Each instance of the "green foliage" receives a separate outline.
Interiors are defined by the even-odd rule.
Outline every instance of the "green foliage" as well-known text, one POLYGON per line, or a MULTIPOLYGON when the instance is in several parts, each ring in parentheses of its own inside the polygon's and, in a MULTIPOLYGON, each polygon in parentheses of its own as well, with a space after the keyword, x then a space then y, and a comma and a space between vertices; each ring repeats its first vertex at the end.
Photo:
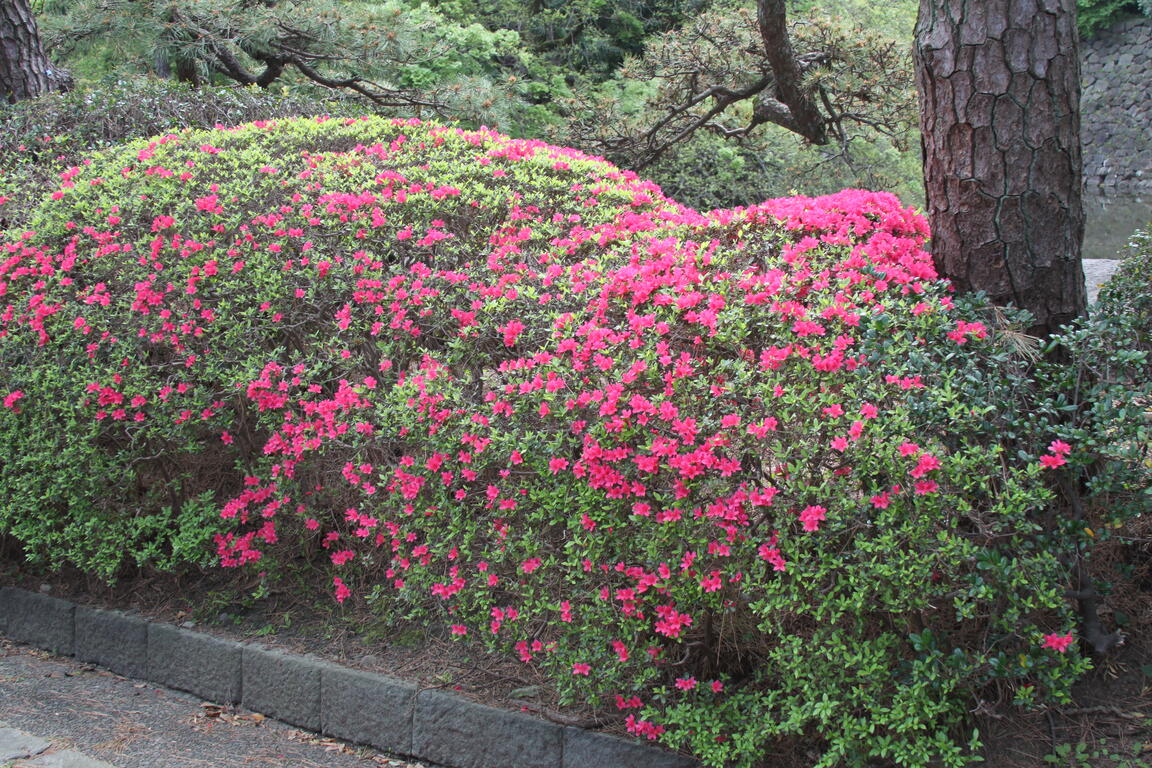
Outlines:
POLYGON ((781 194, 798 185, 780 181, 790 175, 804 177, 823 192, 854 185, 908 191, 918 188, 916 161, 908 146, 915 120, 915 100, 906 45, 848 19, 817 14, 792 19, 791 34, 804 75, 803 88, 811 92, 828 120, 829 147, 805 147, 793 133, 780 129, 758 109, 768 97, 756 90, 771 80, 755 13, 747 7, 716 9, 692 18, 680 28, 649 39, 641 57, 629 58, 610 80, 580 90, 563 104, 566 120, 550 133, 551 139, 593 150, 622 165, 643 170, 668 187, 706 206, 722 200, 748 204, 762 199, 755 186, 781 194), (721 157, 711 163, 706 156, 718 147, 721 136, 734 147, 727 155, 740 158, 735 165, 721 157), (766 179, 744 183, 740 176, 754 176, 753 168, 768 171, 766 179), (724 194, 724 178, 736 180, 737 187, 724 194), (698 175, 717 165, 720 176, 698 175))
POLYGON ((209 128, 260 119, 271 119, 320 110, 333 104, 308 98, 284 96, 253 87, 213 87, 193 88, 189 84, 143 77, 110 80, 64 93, 52 93, 36 100, 21 102, 0 111, 0 152, 15 153, 20 145, 40 156, 50 153, 35 146, 49 138, 56 151, 73 157, 127 141, 189 127, 209 128))
POLYGON ((827 16, 840 18, 895 40, 911 40, 919 6, 918 0, 893 0, 883 3, 877 3, 870 0, 789 0, 789 14, 801 18, 827 16))
POLYGON ((1132 744, 1128 750, 1110 747, 1106 739, 1100 739, 1091 744, 1084 741, 1057 743, 1052 752, 1044 756, 1045 763, 1061 768, 1147 768, 1148 762, 1141 756, 1147 746, 1139 742, 1132 744))
POLYGON ((57 186, 59 174, 94 151, 135 139, 187 128, 202 128, 340 110, 340 105, 301 95, 281 95, 253 87, 192 87, 188 84, 145 77, 130 77, 77 88, 67 93, 55 93, 0 109, 0 231, 19 228, 35 202, 57 186))
POLYGON ((586 77, 598 82, 610 76, 626 57, 640 55, 649 37, 677 27, 712 3, 707 0, 619 0, 612 2, 596 0, 437 0, 432 4, 450 19, 472 18, 493 30, 504 29, 517 31, 526 46, 551 64, 577 77, 586 77))
POLYGON ((1125 18, 1138 14, 1152 17, 1152 3, 1147 0, 1077 0, 1077 23, 1082 37, 1089 37, 1098 31, 1106 29, 1125 18))
POLYGON ((377 106, 430 110, 442 116, 506 126, 518 103, 504 81, 504 66, 520 60, 521 49, 517 32, 507 29, 490 30, 477 23, 458 24, 425 3, 404 1, 294 0, 240 3, 223 0, 188 0, 178 3, 108 3, 101 0, 76 0, 41 14, 42 35, 51 56, 74 65, 80 75, 108 74, 111 62, 132 74, 154 74, 199 84, 233 82, 281 88, 323 87, 361 96, 377 106))
POLYGON ((812 739, 822 766, 964 766, 976 741, 964 719, 977 700, 1062 701, 1088 664, 1072 639, 1075 613, 1065 596, 1070 562, 1123 521, 1148 511, 1148 434, 1139 403, 1150 394, 1146 354, 1125 347, 1123 326, 1101 317, 1069 331, 1042 357, 979 299, 956 304, 934 279, 922 221, 887 195, 856 191, 699 215, 662 196, 654 185, 577 152, 477 131, 377 118, 291 120, 138 140, 70 168, 7 245, 0 267, 0 527, 46 563, 74 562, 105 577, 136 563, 167 568, 203 561, 211 537, 223 564, 274 573, 279 562, 320 565, 341 601, 365 601, 386 620, 416 616, 515 655, 550 675, 565 698, 624 708, 630 730, 690 750, 710 765, 753 766, 777 739, 812 739))
POLYGON ((1152 227, 1134 232, 1127 250, 1118 255, 1123 259, 1118 270, 1100 291, 1098 311, 1112 317, 1125 319, 1130 323, 1138 348, 1152 352, 1152 227))

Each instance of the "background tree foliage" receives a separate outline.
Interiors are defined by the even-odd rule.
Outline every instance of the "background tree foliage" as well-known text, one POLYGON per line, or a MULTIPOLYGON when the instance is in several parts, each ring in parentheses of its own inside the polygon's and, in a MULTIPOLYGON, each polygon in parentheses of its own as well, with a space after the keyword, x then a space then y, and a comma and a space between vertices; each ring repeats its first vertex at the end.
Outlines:
POLYGON ((1078 25, 1082 35, 1089 36, 1100 30, 1109 26, 1126 17, 1136 15, 1152 16, 1152 0, 1078 0, 1078 25))
POLYGON ((489 30, 477 23, 457 23, 428 6, 389 0, 385 2, 349 2, 342 0, 247 0, 238 3, 221 0, 189 0, 141 3, 130 0, 75 0, 45 4, 43 37, 54 57, 79 61, 78 69, 89 76, 110 71, 142 73, 198 84, 228 81, 241 85, 292 88, 306 83, 357 96, 376 108, 400 108, 468 120, 507 121, 518 100, 501 76, 506 65, 516 62, 521 53, 518 34, 510 30, 489 30))
MULTIPOLYGON (((680 28, 650 39, 643 56, 627 60, 610 80, 581 91, 565 105, 567 140, 600 153, 623 165, 652 173, 660 182, 676 179, 679 161, 717 152, 717 141, 700 140, 703 133, 731 142, 746 166, 752 157, 766 158, 767 163, 754 163, 758 174, 779 184, 783 176, 795 180, 819 165, 827 165, 842 186, 890 187, 901 184, 894 160, 907 149, 916 112, 905 46, 891 37, 872 33, 850 20, 826 15, 803 16, 789 26, 800 69, 800 87, 820 115, 808 128, 776 100, 774 91, 779 81, 769 61, 755 10, 750 7, 720 7, 697 17, 680 28), (805 139, 803 156, 795 158, 797 132, 805 139), (784 160, 779 173, 769 171, 772 160, 784 160)), ((707 201, 695 195, 687 184, 673 182, 670 186, 693 202, 723 205, 753 201, 741 192, 707 201)))
POLYGON ((806 67, 804 86, 836 106, 831 145, 815 149, 769 123, 750 131, 755 104, 707 117, 725 99, 723 92, 765 82, 766 62, 755 51, 756 20, 753 3, 703 0, 650 1, 448 0, 437 2, 318 0, 231 3, 220 0, 186 0, 144 3, 131 0, 44 0, 35 7, 50 56, 71 66, 83 83, 141 74, 199 84, 246 84, 286 93, 360 100, 348 112, 414 113, 498 127, 516 136, 538 136, 600 154, 626 166, 640 167, 687 203, 703 208, 748 203, 795 190, 814 194, 853 185, 891 189, 906 196, 918 194, 918 162, 909 145, 913 98, 907 46, 915 13, 915 2, 891 3, 880 12, 859 0, 838 0, 816 15, 811 3, 793 2, 797 46, 806 67), (701 99, 693 88, 706 80, 711 92, 701 99))
POLYGON ((649 38, 676 28, 714 4, 709 0, 434 0, 433 6, 450 19, 472 18, 492 30, 516 30, 524 45, 550 64, 567 70, 573 80, 580 78, 600 80, 610 77, 628 56, 641 56, 649 38))
MULTIPOLYGON (((890 190, 913 202, 922 198, 910 50, 917 0, 871 3, 860 0, 789 0, 787 8, 804 90, 828 117, 825 144, 802 139, 769 118, 763 96, 772 82, 752 0, 431 0, 246 0, 240 3, 221 0, 43 0, 33 4, 49 56, 72 69, 81 84, 128 76, 156 77, 201 85, 251 85, 302 98, 353 101, 344 111, 418 115, 495 126, 514 136, 539 137, 600 154, 621 165, 641 169, 684 203, 702 208, 747 204, 793 191, 818 195, 851 186, 890 190)), ((1152 0, 1079 0, 1081 32, 1086 35, 1129 14, 1152 11, 1152 0)))

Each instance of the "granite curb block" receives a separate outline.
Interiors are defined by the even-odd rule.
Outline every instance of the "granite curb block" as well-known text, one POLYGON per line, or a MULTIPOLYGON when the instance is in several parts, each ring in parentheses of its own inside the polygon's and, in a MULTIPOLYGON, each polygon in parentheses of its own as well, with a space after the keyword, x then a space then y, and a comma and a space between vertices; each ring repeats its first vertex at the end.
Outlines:
POLYGON ((75 606, 67 601, 32 592, 7 587, 0 590, 0 625, 11 639, 39 647, 57 654, 69 656, 74 655, 74 618, 75 606))
POLYGON ((246 708, 312 731, 321 731, 321 662, 309 658, 254 646, 245 646, 242 650, 242 704, 246 708))
POLYGON ((666 751, 653 749, 640 743, 627 741, 613 736, 566 726, 562 768, 590 768, 598 766, 612 766, 616 768, 698 768, 699 764, 692 759, 666 751))
POLYGON ((562 768, 564 729, 557 724, 520 714, 475 703, 441 691, 426 690, 417 694, 413 728, 413 752, 427 759, 460 768, 492 768, 496 766, 516 766, 520 768, 562 768))
POLYGON ((479 704, 440 690, 419 690, 416 685, 382 675, 354 670, 314 658, 221 639, 209 635, 116 612, 77 606, 68 601, 11 587, 0 588, 0 632, 12 639, 103 666, 127 677, 137 677, 185 691, 219 704, 237 704, 293 725, 390 752, 435 762, 454 768, 693 768, 699 764, 682 756, 604 734, 568 727, 532 716, 479 704))
POLYGON ((147 678, 147 647, 148 639, 147 622, 141 618, 129 616, 123 613, 77 606, 75 613, 75 655, 78 660, 97 664, 125 677, 147 678))
POLYGON ((147 641, 146 679, 188 692, 207 700, 222 704, 236 704, 241 702, 242 682, 242 644, 160 623, 149 623, 147 641))
POLYGON ((346 668, 333 664, 324 664, 321 673, 321 732, 327 735, 372 746, 378 749, 399 754, 413 754, 412 733, 417 687, 410 683, 371 673, 346 668))

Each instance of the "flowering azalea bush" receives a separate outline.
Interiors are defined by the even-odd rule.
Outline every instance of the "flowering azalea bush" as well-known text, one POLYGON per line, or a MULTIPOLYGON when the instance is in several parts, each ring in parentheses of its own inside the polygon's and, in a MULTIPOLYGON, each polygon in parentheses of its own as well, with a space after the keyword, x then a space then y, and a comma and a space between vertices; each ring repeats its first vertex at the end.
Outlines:
POLYGON ((205 128, 326 111, 337 106, 302 95, 277 94, 257 87, 217 87, 205 85, 193 89, 188 83, 153 78, 127 77, 102 85, 85 84, 66 92, 55 92, 0 109, 0 233, 17 230, 42 193, 60 173, 94 152, 126 141, 187 128, 205 128))
POLYGON ((901 765, 964 765, 975 741, 960 728, 979 695, 1061 700, 1086 664, 1073 640, 1074 615, 1064 596, 1070 554, 1082 546, 1084 525, 1053 522, 1054 478, 1098 459, 1080 444, 1089 422, 1070 425, 1039 375, 1045 364, 1019 356, 978 303, 954 304, 924 250, 925 222, 890 195, 854 190, 701 215, 665 198, 653 184, 569 149, 410 121, 316 119, 175 134, 130 144, 66 171, 0 260, 0 441, 0 528, 23 540, 31 557, 72 561, 109 577, 128 561, 168 567, 217 557, 224 566, 264 568, 270 559, 310 555, 326 563, 336 601, 364 601, 385 615, 419 616, 548 671, 564 695, 617 709, 630 732, 692 752, 711 765, 755 765, 777 740, 800 737, 820 743, 822 767, 886 759, 901 765))

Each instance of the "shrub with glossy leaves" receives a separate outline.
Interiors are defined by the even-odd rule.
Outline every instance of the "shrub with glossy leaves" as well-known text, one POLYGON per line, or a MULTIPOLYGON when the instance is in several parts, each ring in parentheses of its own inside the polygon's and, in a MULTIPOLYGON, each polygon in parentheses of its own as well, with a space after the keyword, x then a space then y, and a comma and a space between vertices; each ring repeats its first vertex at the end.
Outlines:
POLYGON ((1127 247, 1120 255, 1123 259, 1117 272, 1101 289, 1098 309, 1103 315, 1126 319, 1131 322, 1138 346, 1152 352, 1152 226, 1134 232, 1127 247))
POLYGON ((1020 357, 975 305, 954 306, 923 249, 925 223, 887 194, 852 191, 700 215, 665 198, 654 185, 572 150, 410 121, 312 119, 166 136, 107 153, 68 171, 0 262, 0 361, 7 374, 0 418, 0 528, 23 540, 31 554, 112 574, 128 560, 169 566, 205 557, 208 540, 230 568, 313 552, 329 565, 335 600, 367 600, 385 615, 419 615, 549 671, 564 694, 617 708, 632 732, 692 751, 713 765, 752 765, 781 737, 816 739, 825 766, 888 759, 900 765, 963 765, 970 740, 959 729, 976 696, 1005 691, 1024 703, 1062 697, 1085 663, 1072 641, 1073 615, 1064 598, 1068 556, 1081 545, 1083 526, 1056 524, 1051 478, 1094 460, 1064 429, 1060 408, 1029 409, 1043 366, 1020 357))

